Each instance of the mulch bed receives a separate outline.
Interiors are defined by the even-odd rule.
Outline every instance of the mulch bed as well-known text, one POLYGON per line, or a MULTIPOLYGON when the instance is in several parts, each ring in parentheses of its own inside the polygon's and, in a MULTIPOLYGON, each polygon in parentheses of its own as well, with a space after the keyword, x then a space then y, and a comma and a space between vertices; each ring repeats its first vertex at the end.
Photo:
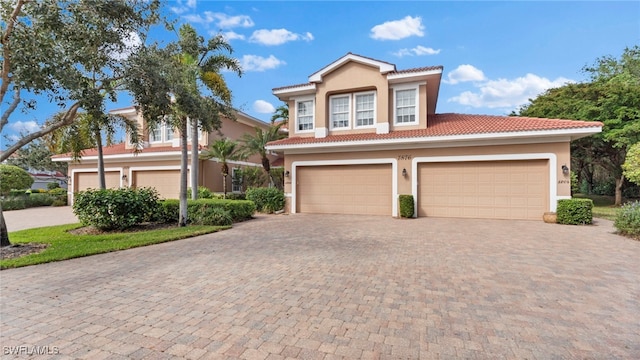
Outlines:
POLYGON ((0 248, 0 259, 2 260, 15 258, 31 254, 38 253, 45 250, 50 244, 36 243, 25 243, 23 244, 13 244, 9 246, 3 247, 0 248))

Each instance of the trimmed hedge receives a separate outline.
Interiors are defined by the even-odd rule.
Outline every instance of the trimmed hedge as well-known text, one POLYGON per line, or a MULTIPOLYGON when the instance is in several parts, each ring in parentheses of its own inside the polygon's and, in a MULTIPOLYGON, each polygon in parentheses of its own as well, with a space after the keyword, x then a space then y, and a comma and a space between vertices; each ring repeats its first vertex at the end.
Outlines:
POLYGON ((257 211, 265 213, 272 213, 283 209, 285 204, 284 192, 276 188, 249 188, 246 192, 246 199, 255 203, 257 211))
POLYGON ((636 201, 623 205, 617 214, 614 223, 614 225, 620 234, 638 238, 640 237, 640 202, 636 201))
POLYGON ((409 218, 413 217, 414 213, 414 200, 413 195, 399 195, 400 216, 404 218, 409 218))
POLYGON ((557 213, 557 224, 563 224, 578 225, 591 224, 593 220, 592 210, 593 208, 593 202, 591 199, 575 198, 567 199, 558 200, 557 213))
POLYGON ((83 225, 91 225, 102 230, 123 230, 142 223, 151 221, 159 211, 158 192, 152 188, 140 188, 136 189, 128 188, 121 188, 119 189, 90 189, 76 194, 73 206, 73 211, 83 225))
MULTIPOLYGON (((210 224, 212 220, 207 219, 207 214, 218 219, 222 222, 226 222, 226 215, 230 216, 231 222, 238 222, 250 219, 256 211, 256 207, 253 202, 245 200, 202 199, 187 201, 187 215, 189 223, 206 224, 210 224), (220 209, 221 211, 213 211, 210 209, 220 209)), ((171 199, 162 201, 160 203, 162 209, 155 218, 156 221, 165 223, 178 222, 179 216, 179 200, 171 199)), ((215 225, 230 225, 225 223, 215 225)))

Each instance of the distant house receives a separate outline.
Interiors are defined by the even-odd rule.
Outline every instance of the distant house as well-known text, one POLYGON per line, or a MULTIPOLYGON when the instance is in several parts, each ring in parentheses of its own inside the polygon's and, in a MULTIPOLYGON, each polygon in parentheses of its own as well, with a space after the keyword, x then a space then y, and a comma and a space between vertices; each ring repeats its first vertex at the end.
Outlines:
POLYGON ((398 195, 409 194, 415 198, 415 215, 421 216, 504 219, 542 219, 543 213, 556 210, 557 199, 570 198, 570 141, 602 131, 602 123, 538 118, 435 113, 443 67, 435 65, 398 71, 395 64, 349 53, 310 75, 306 83, 273 89, 273 94, 289 105, 288 138, 269 143, 267 149, 284 154, 285 184, 288 211, 292 213, 331 213, 398 216, 398 195))
POLYGON ((62 188, 67 188, 67 176, 62 173, 58 171, 43 171, 29 170, 28 172, 34 180, 31 189, 48 189, 48 183, 56 183, 62 188))
MULTIPOLYGON (((174 129, 164 125, 149 133, 144 119, 134 106, 111 111, 110 113, 124 116, 137 121, 143 131, 144 145, 137 154, 134 150, 134 145, 128 141, 103 148, 103 153, 106 183, 107 188, 130 187, 154 187, 164 199, 177 199, 179 194, 180 160, 181 151, 179 133, 174 129)), ((99 184, 97 173, 97 148, 83 151, 81 161, 73 162, 69 154, 52 156, 53 161, 69 162, 68 172, 70 181, 68 189, 70 203, 74 193, 91 188, 97 188, 99 184)), ((269 124, 237 110, 235 120, 223 118, 220 129, 211 133, 200 132, 199 137, 199 147, 196 152, 197 156, 217 139, 226 138, 238 141, 245 133, 255 134, 255 128, 268 129, 269 124)), ((208 160, 199 160, 199 186, 204 186, 215 192, 223 192, 221 168, 216 158, 208 160)), ((262 167, 260 156, 253 156, 245 161, 227 161, 231 170, 226 183, 228 192, 243 190, 231 181, 236 170, 245 167, 262 167)), ((192 152, 189 145, 189 170, 192 152)), ((271 160, 277 160, 277 156, 271 156, 271 160)))

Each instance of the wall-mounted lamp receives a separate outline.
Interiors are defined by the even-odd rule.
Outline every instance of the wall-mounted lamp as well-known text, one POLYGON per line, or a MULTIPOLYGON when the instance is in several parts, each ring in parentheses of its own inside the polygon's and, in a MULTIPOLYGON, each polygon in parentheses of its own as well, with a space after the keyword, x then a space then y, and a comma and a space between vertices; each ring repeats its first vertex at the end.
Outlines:
POLYGON ((405 177, 407 177, 407 172, 406 168, 403 168, 402 172, 402 176, 405 177))
POLYGON ((565 175, 569 174, 569 168, 565 165, 567 164, 563 164, 561 167, 563 175, 564 174, 565 175))
POLYGON ((125 174, 123 174, 121 178, 123 181, 127 181, 127 175, 125 174))
POLYGON ((289 177, 290 175, 290 173, 287 169, 284 173, 285 177, 289 177))

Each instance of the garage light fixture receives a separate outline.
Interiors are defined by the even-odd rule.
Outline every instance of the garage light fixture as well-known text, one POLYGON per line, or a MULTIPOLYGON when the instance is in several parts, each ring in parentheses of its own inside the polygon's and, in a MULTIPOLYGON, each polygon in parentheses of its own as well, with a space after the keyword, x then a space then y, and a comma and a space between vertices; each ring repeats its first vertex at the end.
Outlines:
POLYGON ((127 181, 127 175, 125 174, 123 174, 121 178, 123 181, 127 181))
POLYGON ((284 173, 285 177, 289 177, 290 173, 287 169, 284 173))
POLYGON ((406 168, 403 168, 402 172, 402 176, 405 177, 407 177, 407 172, 406 168))
POLYGON ((564 175, 568 175, 569 173, 569 169, 566 164, 563 164, 561 168, 564 175))

